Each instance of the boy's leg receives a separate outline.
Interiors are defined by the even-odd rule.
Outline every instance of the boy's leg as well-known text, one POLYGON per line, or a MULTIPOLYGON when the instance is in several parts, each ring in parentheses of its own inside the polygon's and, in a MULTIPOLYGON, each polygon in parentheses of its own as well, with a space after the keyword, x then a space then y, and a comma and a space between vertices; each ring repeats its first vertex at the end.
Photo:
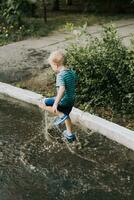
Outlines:
POLYGON ((64 113, 65 109, 63 112, 63 107, 61 110, 61 107, 59 107, 60 111, 58 111, 55 113, 53 112, 53 108, 52 107, 54 102, 54 98, 50 98, 52 99, 48 99, 46 102, 40 103, 39 107, 42 108, 42 109, 50 112, 56 115, 60 115, 59 116, 63 115, 66 116, 64 115, 68 116, 65 120, 65 124, 66 128, 65 134, 63 131, 64 138, 65 137, 69 140, 73 141, 77 139, 76 138, 74 134, 72 134, 72 123, 70 118, 69 118, 69 113, 70 113, 72 108, 70 108, 69 112, 67 112, 68 114, 65 114, 66 112, 64 113), (48 106, 49 105, 51 106, 48 106))
POLYGON ((65 114, 59 111, 55 112, 57 113, 53 112, 53 108, 52 107, 54 103, 55 99, 54 97, 50 98, 47 98, 43 100, 44 101, 40 103, 39 106, 42 110, 50 111, 48 112, 55 114, 53 115, 60 116, 62 115, 65 114))
POLYGON ((72 123, 70 118, 69 118, 65 120, 66 129, 67 130, 63 131, 64 138, 65 137, 68 141, 69 142, 73 143, 71 142, 76 141, 76 137, 74 133, 72 133, 72 123))
MULTIPOLYGON (((72 123, 70 117, 68 117, 65 121, 66 130, 64 131, 63 132, 64 137, 70 142, 72 142, 76 140, 76 136, 75 135, 72 131, 72 123)), ((69 116, 70 111, 71 113, 72 107, 68 107, 66 110, 67 115, 69 116)))
POLYGON ((70 118, 69 118, 65 120, 65 124, 67 132, 72 133, 72 123, 70 118))
MULTIPOLYGON (((53 112, 53 108, 52 107, 55 101, 55 97, 50 97, 52 98, 46 98, 42 99, 42 101, 39 105, 40 108, 44 110, 48 111, 54 114, 55 115, 59 116, 59 118, 57 118, 54 122, 55 125, 57 125, 63 122, 65 122, 63 121, 69 118, 69 114, 64 114, 66 113, 70 113, 70 112, 72 108, 69 108, 69 110, 66 108, 59 105, 58 107, 58 111, 56 112, 57 113, 53 112)), ((66 124, 67 124, 66 126, 68 131, 71 132, 71 120, 69 120, 71 119, 67 120, 66 124)))
POLYGON ((57 113, 53 112, 53 110, 52 106, 47 106, 41 103, 40 102, 39 107, 42 109, 48 111, 51 113, 55 114, 53 115, 60 116, 64 114, 64 113, 58 111, 56 112, 57 113))

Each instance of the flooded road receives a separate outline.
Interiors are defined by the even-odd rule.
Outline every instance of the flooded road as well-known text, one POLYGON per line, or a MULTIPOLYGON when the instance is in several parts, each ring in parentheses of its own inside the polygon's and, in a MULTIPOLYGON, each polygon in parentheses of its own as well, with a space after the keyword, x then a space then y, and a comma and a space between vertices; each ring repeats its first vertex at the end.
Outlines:
POLYGON ((75 126, 78 140, 78 144, 74 145, 68 144, 62 141, 59 130, 50 129, 49 132, 53 139, 50 141, 46 140, 44 133, 45 131, 44 116, 36 107, 7 98, 0 97, 0 200, 71 200, 134 200, 134 152, 116 143, 97 133, 91 133, 88 129, 87 133, 75 126))

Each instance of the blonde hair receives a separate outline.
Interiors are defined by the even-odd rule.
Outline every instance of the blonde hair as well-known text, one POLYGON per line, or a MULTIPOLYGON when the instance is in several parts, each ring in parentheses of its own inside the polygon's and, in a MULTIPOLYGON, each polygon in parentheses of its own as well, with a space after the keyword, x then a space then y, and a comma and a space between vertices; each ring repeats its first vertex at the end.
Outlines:
POLYGON ((57 51, 52 52, 49 57, 48 60, 49 63, 53 63, 52 62, 60 65, 64 64, 64 53, 60 52, 62 51, 57 50, 57 51))

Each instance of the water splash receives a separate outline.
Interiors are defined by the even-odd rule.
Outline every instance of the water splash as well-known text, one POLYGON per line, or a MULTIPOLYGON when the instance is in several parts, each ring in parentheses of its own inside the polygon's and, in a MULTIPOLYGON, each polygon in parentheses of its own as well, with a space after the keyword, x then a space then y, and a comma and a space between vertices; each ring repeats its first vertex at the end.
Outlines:
MULTIPOLYGON (((74 143, 69 144, 64 137, 61 136, 63 135, 61 130, 58 125, 54 125, 54 128, 58 130, 58 132, 62 135, 60 136, 62 140, 62 142, 63 140, 66 145, 68 149, 71 153, 76 155, 78 157, 82 159, 93 163, 98 163, 95 160, 87 158, 84 156, 83 156, 76 152, 78 148, 79 150, 82 149, 81 143, 80 142, 77 136, 76 137, 77 142, 72 142, 74 143)), ((48 113, 46 110, 44 113, 44 118, 43 123, 44 129, 43 129, 45 137, 46 140, 50 142, 54 141, 52 142, 54 142, 60 138, 58 137, 53 137, 53 136, 49 134, 48 130, 51 126, 53 124, 54 118, 48 125, 48 113)), ((85 130, 85 132, 89 135, 88 131, 85 130)))
MULTIPOLYGON (((98 163, 94 160, 89 158, 87 158, 84 156, 83 156, 76 152, 76 149, 81 149, 82 147, 81 148, 81 143, 79 141, 77 137, 76 136, 77 142, 74 142, 70 144, 69 142, 68 144, 68 140, 67 142, 66 139, 63 138, 63 142, 64 140, 66 145, 68 149, 72 154, 74 154, 78 157, 82 159, 93 163, 98 163)), ((62 132, 58 126, 55 126, 61 134, 62 134, 62 132)))
POLYGON ((46 111, 44 111, 43 120, 43 124, 42 124, 44 128, 43 127, 43 132, 46 140, 49 141, 51 141, 50 136, 49 138, 48 127, 49 127, 48 122, 48 112, 46 111))
MULTIPOLYGON (((48 122, 48 113, 49 112, 45 111, 42 116, 44 117, 42 119, 41 132, 30 139, 22 145, 21 144, 20 151, 20 158, 19 158, 24 167, 30 172, 38 172, 44 175, 44 171, 43 169, 39 169, 35 166, 33 165, 29 162, 27 160, 25 157, 25 153, 24 152, 28 147, 28 145, 32 143, 34 141, 39 137, 42 135, 44 135, 45 140, 49 142, 53 145, 52 143, 56 142, 54 140, 54 136, 52 141, 52 137, 49 133, 48 130, 51 126, 51 123, 53 122, 48 122)), ((51 149, 51 144, 48 149, 46 146, 46 148, 44 147, 45 149, 49 151, 49 149, 50 147, 51 149)))
MULTIPOLYGON (((59 149, 63 147, 64 146, 63 143, 65 143, 67 148, 70 152, 72 154, 73 154, 81 159, 88 161, 88 162, 97 163, 95 160, 88 158, 86 156, 79 154, 81 153, 76 150, 80 150, 82 149, 81 142, 80 142, 78 137, 76 136, 77 141, 70 144, 66 140, 62 135, 62 131, 59 126, 54 125, 53 127, 55 131, 57 130, 61 134, 58 136, 54 136, 50 134, 48 130, 52 128, 53 121, 56 119, 54 117, 50 119, 50 118, 47 111, 44 111, 42 115, 43 116, 42 121, 41 130, 40 134, 38 134, 33 137, 24 144, 21 146, 20 155, 20 160, 25 167, 29 172, 31 171, 36 172, 40 172, 38 173, 44 174, 44 170, 43 169, 39 169, 35 166, 33 165, 28 161, 27 160, 24 152, 25 152, 29 144, 34 141, 40 136, 44 136, 44 142, 46 141, 50 143, 49 147, 46 147, 46 149, 44 144, 44 148, 49 152, 49 148, 50 150, 54 144, 54 147, 58 142, 59 140, 63 142, 58 145, 58 147, 59 149)), ((83 132, 85 132, 89 135, 90 134, 86 131, 83 132)))

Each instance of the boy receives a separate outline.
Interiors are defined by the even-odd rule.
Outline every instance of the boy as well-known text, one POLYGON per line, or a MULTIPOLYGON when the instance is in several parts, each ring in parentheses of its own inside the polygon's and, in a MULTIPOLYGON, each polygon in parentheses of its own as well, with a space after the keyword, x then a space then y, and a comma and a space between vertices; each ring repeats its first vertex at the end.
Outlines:
POLYGON ((54 113, 60 117, 57 117, 54 123, 54 125, 58 125, 61 123, 65 122, 66 128, 66 129, 63 133, 64 136, 67 140, 72 142, 72 141, 76 140, 76 138, 74 134, 72 132, 72 125, 71 120, 69 116, 69 114, 71 111, 74 104, 75 96, 75 88, 76 76, 75 72, 71 69, 65 67, 64 64, 64 55, 62 52, 58 51, 54 51, 50 56, 48 60, 49 63, 56 74, 56 79, 57 95, 56 97, 48 98, 43 99, 41 104, 39 105, 40 107, 41 108, 50 112, 54 113))

